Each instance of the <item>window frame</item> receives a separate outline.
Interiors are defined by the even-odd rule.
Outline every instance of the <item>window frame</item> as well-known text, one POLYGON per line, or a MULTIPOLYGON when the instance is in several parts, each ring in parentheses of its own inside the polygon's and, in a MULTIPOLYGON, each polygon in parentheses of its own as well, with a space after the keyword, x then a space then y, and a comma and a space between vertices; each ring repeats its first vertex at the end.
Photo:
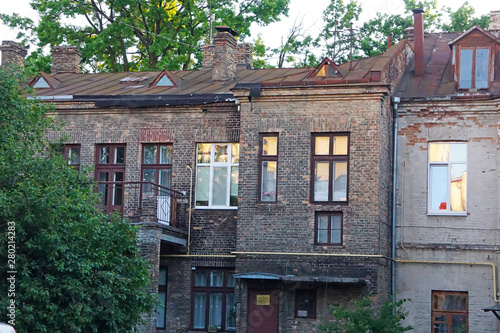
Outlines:
POLYGON ((320 246, 343 246, 343 229, 344 221, 343 212, 339 211, 331 212, 321 211, 315 212, 315 225, 314 244, 320 246), (328 216, 328 229, 326 229, 328 233, 328 242, 324 243, 319 243, 319 225, 318 221, 320 216, 328 216), (332 242, 331 235, 331 231, 336 229, 331 229, 331 218, 334 216, 340 216, 340 241, 337 243, 332 242))
MULTIPOLYGON (((156 328, 159 329, 165 329, 166 327, 166 315, 167 299, 168 279, 168 266, 160 266, 159 271, 160 272, 165 269, 166 281, 165 279, 165 284, 160 284, 161 281, 158 281, 158 297, 161 291, 165 294, 165 301, 157 305, 163 305, 163 312, 164 316, 163 320, 164 324, 163 326, 159 326, 157 325, 158 321, 158 316, 157 314, 156 328)), ((158 302, 160 303, 160 301, 158 298, 158 302)), ((161 275, 160 273, 159 276, 161 275)))
MULTIPOLYGON (((231 204, 231 175, 234 167, 238 168, 238 178, 239 176, 239 142, 218 142, 214 143, 200 142, 196 144, 196 153, 195 157, 196 165, 195 173, 196 181, 195 187, 194 206, 195 209, 232 210, 237 210, 239 205, 233 206, 231 204), (214 176, 215 178, 214 169, 218 167, 227 167, 226 201, 226 205, 213 205, 214 176), (199 167, 209 167, 208 199, 208 206, 197 205, 198 199, 199 177, 198 176, 199 167), (228 145, 227 162, 215 162, 214 158, 215 156, 215 145, 228 145), (201 163, 198 161, 200 145, 211 145, 210 152, 210 163, 201 163), (233 147, 238 144, 238 163, 232 163, 233 153, 233 147)), ((238 180, 236 184, 238 187, 238 180)))
POLYGON ((310 202, 314 204, 333 205, 347 205, 349 202, 349 187, 350 143, 350 132, 315 132, 311 134, 311 164, 310 202), (324 201, 315 201, 315 162, 328 162, 329 166, 328 195, 328 200, 324 201), (346 187, 345 200, 337 201, 333 200, 334 179, 333 172, 333 164, 339 162, 346 162, 346 187), (329 146, 329 155, 315 155, 316 147, 316 137, 330 137, 329 146), (347 137, 347 154, 343 155, 333 155, 334 143, 334 137, 347 137))
POLYGON ((468 142, 462 141, 430 141, 428 144, 428 152, 427 156, 428 160, 427 173, 428 177, 427 192, 427 215, 438 215, 461 216, 467 216, 467 178, 466 181, 466 206, 464 211, 451 211, 451 171, 453 164, 465 164, 465 170, 467 173, 468 163, 468 142), (432 193, 433 189, 432 182, 433 182, 431 170, 433 166, 446 166, 447 170, 447 177, 446 182, 447 186, 446 195, 446 210, 438 209, 432 209, 432 193), (431 144, 464 144, 466 148, 465 156, 465 160, 457 161, 431 161, 431 144))
POLYGON ((317 306, 317 289, 299 289, 295 291, 295 305, 294 314, 295 318, 306 319, 312 319, 316 318, 317 306), (299 311, 301 311, 299 308, 299 298, 302 297, 307 297, 309 296, 313 296, 309 298, 313 300, 312 305, 313 303, 313 310, 311 314, 308 313, 306 316, 299 316, 299 311))
MULTIPOLYGON (((99 172, 107 172, 111 174, 118 172, 123 172, 123 182, 126 182, 126 144, 122 143, 117 144, 113 143, 100 143, 95 145, 95 180, 99 183, 99 172), (100 163, 100 157, 101 147, 110 147, 109 160, 114 162, 104 163, 100 163), (115 155, 116 149, 113 148, 123 148, 123 163, 114 163, 116 157, 115 155)), ((104 212, 109 213, 115 210, 122 212, 125 198, 123 185, 111 184, 105 185, 102 184, 97 186, 97 191, 100 192, 103 187, 107 185, 107 194, 106 192, 107 200, 107 204, 104 205, 104 212), (114 205, 115 190, 121 188, 121 204, 114 205)), ((109 182, 114 180, 108 180, 109 182)))
POLYGON ((258 177, 258 203, 274 204, 277 203, 278 191, 278 176, 279 154, 279 133, 259 133, 259 140, 258 177), (270 201, 263 200, 264 191, 262 187, 263 185, 263 179, 262 174, 263 170, 262 166, 264 162, 276 162, 276 187, 274 193, 274 200, 270 201), (264 155, 264 139, 267 137, 276 137, 276 155, 264 155))
POLYGON ((489 89, 492 79, 492 50, 491 46, 459 46, 458 49, 458 58, 457 65, 459 69, 458 72, 458 85, 459 89, 463 90, 476 89, 489 89), (488 50, 488 56, 487 79, 487 86, 485 87, 477 88, 477 55, 477 51, 483 49, 488 50), (462 78, 462 74, 464 73, 462 66, 462 50, 472 50, 471 74, 471 87, 463 87, 461 82, 462 78))
POLYGON ((206 331, 209 324, 210 298, 210 294, 222 294, 221 315, 221 327, 218 327, 219 331, 230 331, 232 332, 236 331, 236 323, 234 328, 227 328, 226 325, 227 316, 226 312, 227 306, 227 295, 231 294, 236 297, 235 289, 236 283, 234 276, 235 272, 234 268, 210 267, 196 267, 192 269, 191 290, 191 306, 190 325, 190 329, 194 331, 206 331), (205 313, 204 322, 205 326, 202 328, 194 328, 195 310, 195 293, 205 293, 205 313), (214 287, 210 286, 210 274, 214 271, 222 271, 224 275, 223 278, 223 282, 221 287, 214 287), (201 271, 205 273, 205 286, 196 286, 195 284, 196 278, 195 277, 196 273, 201 271), (235 286, 231 287, 227 287, 228 281, 228 275, 232 273, 235 286))
POLYGON ((470 332, 469 331, 469 326, 468 322, 469 318, 469 306, 468 291, 450 291, 436 290, 432 290, 431 295, 431 332, 434 332, 434 326, 436 322, 435 317, 438 316, 446 316, 447 320, 448 329, 449 333, 452 333, 453 326, 449 324, 452 323, 452 315, 465 315, 466 319, 466 333, 470 332), (466 310, 440 310, 434 308, 434 295, 454 295, 465 296, 466 302, 466 310))
MULTIPOLYGON (((161 146, 170 147, 172 154, 173 152, 173 145, 170 143, 142 143, 141 170, 141 180, 144 181, 144 170, 155 170, 155 181, 152 183, 156 184, 161 185, 159 181, 160 175, 160 170, 170 170, 170 185, 171 187, 172 175, 172 161, 173 157, 171 157, 170 164, 166 163, 160 163, 160 155, 161 146), (145 164, 145 152, 146 146, 152 146, 156 147, 156 163, 152 164, 145 164)), ((150 192, 151 188, 150 184, 144 184, 143 192, 150 192)))
POLYGON ((66 161, 68 165, 76 169, 76 170, 80 170, 81 162, 81 144, 65 144, 60 146, 55 150, 58 152, 62 155, 64 160, 66 161), (70 152, 73 149, 78 149, 79 151, 79 163, 75 164, 71 164, 70 162, 71 162, 69 158, 70 152))

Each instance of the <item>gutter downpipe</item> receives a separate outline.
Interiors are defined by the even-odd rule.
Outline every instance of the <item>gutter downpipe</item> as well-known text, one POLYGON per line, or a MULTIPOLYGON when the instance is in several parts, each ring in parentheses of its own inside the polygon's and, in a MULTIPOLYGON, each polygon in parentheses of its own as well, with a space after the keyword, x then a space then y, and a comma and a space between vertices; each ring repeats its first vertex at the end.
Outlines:
POLYGON ((189 204, 188 223, 188 231, 187 250, 187 254, 189 257, 190 253, 190 247, 191 229, 191 225, 192 205, 192 199, 193 179, 193 170, 190 163, 189 162, 186 166, 190 171, 191 172, 190 177, 190 189, 189 204))
POLYGON ((394 118, 393 159, 393 182, 392 205, 392 229, 391 270, 391 290, 392 298, 393 302, 396 302, 396 261, 396 216, 397 184, 397 178, 398 138, 398 103, 400 103, 400 97, 393 97, 394 111, 394 118))

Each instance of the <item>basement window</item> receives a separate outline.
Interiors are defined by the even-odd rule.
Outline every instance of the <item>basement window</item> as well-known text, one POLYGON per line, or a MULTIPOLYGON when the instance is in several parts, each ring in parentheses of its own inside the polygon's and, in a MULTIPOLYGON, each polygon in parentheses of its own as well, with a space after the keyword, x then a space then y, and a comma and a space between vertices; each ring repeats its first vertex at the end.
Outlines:
POLYGON ((433 332, 438 333, 468 332, 468 292, 446 291, 432 291, 432 318, 433 332))

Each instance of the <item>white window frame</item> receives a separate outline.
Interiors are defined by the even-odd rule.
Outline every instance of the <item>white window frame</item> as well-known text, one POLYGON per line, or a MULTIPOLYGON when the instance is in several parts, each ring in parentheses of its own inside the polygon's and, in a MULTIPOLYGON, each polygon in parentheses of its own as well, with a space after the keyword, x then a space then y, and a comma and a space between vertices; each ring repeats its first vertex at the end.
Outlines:
POLYGON ((233 146, 240 143, 226 143, 198 143, 196 147, 196 179, 195 202, 195 209, 225 209, 236 210, 239 208, 236 206, 230 206, 231 190, 231 174, 234 167, 239 167, 239 163, 232 163, 233 150, 233 146), (214 173, 214 168, 218 167, 227 167, 227 178, 226 191, 227 195, 226 200, 226 205, 214 205, 213 202, 214 173), (198 200, 197 196, 198 180, 198 167, 210 167, 209 180, 209 194, 208 192, 209 201, 208 206, 200 206, 196 205, 198 200), (198 163, 198 150, 199 144, 211 144, 210 157, 210 163, 198 163), (215 162, 215 145, 228 145, 228 155, 227 162, 215 162))
MULTIPOLYGON (((468 163, 467 164, 468 147, 467 142, 453 141, 447 142, 446 140, 441 142, 428 142, 428 185, 427 198, 428 196, 427 205, 427 215, 440 215, 463 216, 467 216, 467 207, 465 207, 465 211, 452 211, 451 208, 451 168, 452 164, 465 164, 467 171, 468 163), (446 210, 436 209, 432 209, 432 178, 431 170, 432 166, 447 166, 447 177, 446 182, 447 186, 446 193, 446 210), (430 146, 432 144, 464 144, 466 147, 466 153, 465 160, 455 161, 431 161, 430 152, 431 151, 430 146)), ((468 197, 466 193, 466 206, 468 201, 468 197)), ((467 185, 467 179, 466 182, 467 185)))

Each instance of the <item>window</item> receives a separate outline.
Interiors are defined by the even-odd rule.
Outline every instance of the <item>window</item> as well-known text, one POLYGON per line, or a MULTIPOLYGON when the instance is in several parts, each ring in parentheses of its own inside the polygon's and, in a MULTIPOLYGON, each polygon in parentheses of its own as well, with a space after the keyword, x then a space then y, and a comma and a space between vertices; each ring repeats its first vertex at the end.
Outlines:
POLYGON ((447 142, 437 143, 429 143, 429 213, 446 214, 462 214, 466 212, 467 182, 467 143, 447 142))
MULTIPOLYGON (((171 186, 172 160, 172 145, 160 144, 143 144, 142 165, 142 181, 148 182, 170 188, 171 186)), ((153 186, 150 184, 144 184, 143 188, 143 192, 149 192, 153 191, 153 186)))
POLYGON ((123 184, 125 172, 125 145, 117 145, 107 144, 105 145, 97 145, 96 150, 96 180, 98 183, 98 191, 101 195, 102 204, 105 212, 108 213, 114 210, 122 210, 123 204, 123 184))
POLYGON ((211 208, 237 208, 238 196, 238 175, 239 153, 239 143, 222 143, 208 144, 204 143, 197 146, 197 172, 195 198, 196 207, 211 208))
POLYGON ((227 331, 236 329, 235 306, 235 297, 234 290, 235 284, 234 271, 219 269, 197 269, 193 271, 193 294, 192 329, 205 330, 210 326, 217 326, 219 330, 227 331))
POLYGON ((468 292, 437 291, 432 291, 432 317, 433 333, 456 333, 461 332, 468 333, 468 292))
POLYGON ((80 166, 80 150, 81 145, 79 144, 68 144, 55 148, 57 152, 61 154, 64 158, 65 161, 71 166, 78 170, 79 170, 80 166))
POLYGON ((312 164, 311 168, 313 181, 311 183, 312 202, 325 203, 334 203, 347 202, 347 179, 348 161, 349 157, 348 152, 348 134, 329 134, 319 133, 312 135, 312 164))
POLYGON ((259 164, 260 170, 260 196, 259 200, 262 202, 276 202, 277 196, 277 175, 278 153, 278 134, 260 134, 260 141, 259 164))
POLYGON ((300 318, 316 318, 316 290, 297 290, 295 294, 295 317, 300 318))
POLYGON ((490 80, 489 77, 489 55, 490 51, 489 48, 460 48, 460 88, 465 89, 473 88, 480 89, 488 88, 490 80))
POLYGON ((158 297, 157 316, 156 327, 161 329, 165 329, 166 311, 166 302, 167 282, 168 272, 167 267, 160 267, 159 273, 158 288, 158 297))
POLYGON ((316 221, 315 226, 316 232, 315 243, 319 245, 342 245, 342 227, 343 223, 342 212, 316 212, 316 221))

